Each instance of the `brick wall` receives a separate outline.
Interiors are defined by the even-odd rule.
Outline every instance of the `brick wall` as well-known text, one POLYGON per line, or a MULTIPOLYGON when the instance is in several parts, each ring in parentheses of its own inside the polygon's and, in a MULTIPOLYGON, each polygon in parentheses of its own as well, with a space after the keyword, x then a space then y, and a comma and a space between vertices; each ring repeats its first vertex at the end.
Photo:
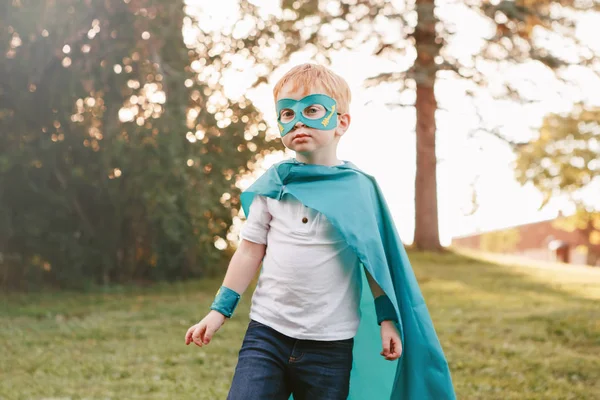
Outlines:
MULTIPOLYGON (((556 254, 548 248, 549 241, 558 240, 568 244, 570 257, 571 262, 581 263, 583 257, 575 251, 576 247, 587 242, 586 234, 581 231, 576 231, 570 232, 559 229, 553 226, 554 220, 548 220, 514 227, 506 229, 518 229, 520 237, 512 254, 519 254, 538 259, 554 260, 556 254)), ((455 246, 476 249, 481 249, 481 241, 483 233, 469 236, 454 238, 451 244, 455 246)), ((600 254, 600 245, 591 246, 590 250, 597 254, 600 254)))

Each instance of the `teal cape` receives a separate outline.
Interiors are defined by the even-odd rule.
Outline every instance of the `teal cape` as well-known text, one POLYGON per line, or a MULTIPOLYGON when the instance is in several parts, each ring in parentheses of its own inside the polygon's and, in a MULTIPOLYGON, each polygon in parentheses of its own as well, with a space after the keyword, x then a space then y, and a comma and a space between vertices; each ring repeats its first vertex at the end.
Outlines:
POLYGON ((251 203, 257 194, 279 200, 285 195, 291 195, 306 206, 324 214, 333 226, 341 233, 360 261, 392 302, 399 317, 398 327, 402 341, 403 349, 401 357, 395 361, 387 361, 380 354, 382 348, 380 328, 377 322, 372 291, 363 289, 369 284, 363 271, 360 308, 361 319, 354 346, 349 399, 356 400, 382 400, 386 399, 435 400, 456 399, 449 368, 403 244, 400 239, 383 195, 374 177, 363 172, 350 162, 337 166, 327 166, 301 163, 292 158, 271 167, 246 190, 240 196, 245 215, 249 216, 251 203))

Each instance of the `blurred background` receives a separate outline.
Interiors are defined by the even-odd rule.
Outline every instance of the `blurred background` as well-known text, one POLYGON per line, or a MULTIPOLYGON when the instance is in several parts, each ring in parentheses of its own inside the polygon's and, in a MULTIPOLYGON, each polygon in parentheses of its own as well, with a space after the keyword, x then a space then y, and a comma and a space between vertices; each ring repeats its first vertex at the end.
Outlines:
MULTIPOLYGON (((432 315, 464 398, 598 398, 600 361, 589 354, 600 354, 600 323, 590 299, 600 299, 600 239, 600 5, 599 1, 495 0, 491 1, 275 0, 1 0, 0 5, 0 279, 4 309, 6 352, 13 355, 0 362, 0 371, 21 371, 0 385, 0 398, 41 398, 42 394, 78 396, 97 371, 72 382, 70 364, 84 352, 83 348, 57 362, 58 347, 42 370, 35 360, 47 352, 35 340, 19 350, 12 341, 44 328, 64 335, 66 347, 91 326, 87 316, 105 315, 96 323, 108 330, 107 320, 124 320, 94 340, 113 338, 110 353, 131 334, 132 340, 151 326, 125 324, 160 302, 175 321, 173 335, 183 336, 188 325, 202 316, 218 283, 237 244, 244 219, 238 195, 272 164, 295 155, 283 149, 276 127, 272 86, 290 67, 307 62, 325 64, 347 80, 352 90, 352 126, 339 145, 339 158, 352 161, 379 181, 430 304, 440 306, 432 315), (578 339, 566 352, 556 350, 565 372, 524 367, 524 375, 512 376, 509 349, 506 341, 490 345, 506 363, 503 375, 489 367, 489 348, 472 347, 482 331, 474 332, 468 344, 457 328, 466 318, 459 311, 476 303, 484 307, 466 320, 506 334, 518 324, 511 312, 537 304, 547 306, 545 316, 521 316, 534 333, 519 333, 512 341, 532 340, 531 352, 540 354, 534 342, 565 343, 566 337, 578 339), (466 289, 448 282, 482 278, 469 284, 481 289, 459 306, 450 302, 466 289), (484 305, 506 304, 506 321, 495 327, 484 305), (23 383, 38 372, 50 380, 37 390, 23 383), (468 349, 479 352, 477 362, 459 361, 468 349), (498 380, 472 378, 487 371, 498 380), (519 291, 520 302, 511 303, 510 294, 519 291), (197 301, 194 310, 179 307, 197 301)), ((235 354, 241 332, 230 331, 228 350, 217 358, 227 373, 216 381, 165 388, 154 371, 140 393, 132 391, 134 375, 125 360, 104 363, 123 367, 105 374, 90 398, 187 398, 224 398, 235 354), (119 390, 102 385, 120 380, 128 383, 119 390)), ((184 365, 191 350, 183 348, 182 359, 166 354, 165 370, 184 365)), ((191 365, 204 369, 204 353, 194 352, 191 365)), ((81 365, 100 365, 99 357, 81 365)), ((203 373, 215 373, 213 363, 203 373)))

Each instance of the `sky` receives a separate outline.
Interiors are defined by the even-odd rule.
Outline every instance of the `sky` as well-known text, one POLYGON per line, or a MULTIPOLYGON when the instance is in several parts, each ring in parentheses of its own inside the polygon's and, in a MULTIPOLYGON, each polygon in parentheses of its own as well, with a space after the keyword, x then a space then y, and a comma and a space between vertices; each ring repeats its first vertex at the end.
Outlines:
MULTIPOLYGON (((488 135, 479 133, 474 138, 469 134, 478 127, 479 122, 474 111, 473 101, 465 93, 469 83, 441 77, 436 86, 436 96, 440 109, 437 114, 438 191, 440 239, 443 245, 449 245, 453 237, 508 227, 555 217, 560 210, 567 215, 574 210, 565 198, 554 199, 543 209, 539 211, 542 195, 530 185, 522 186, 516 182, 512 165, 514 155, 507 145, 488 135), (477 208, 473 214, 472 191, 477 193, 477 208)), ((385 70, 405 68, 407 60, 383 60, 371 55, 369 47, 356 51, 343 50, 333 53, 330 68, 347 80, 352 91, 351 126, 338 147, 338 158, 352 162, 377 179, 387 200, 402 240, 406 243, 412 242, 414 229, 415 117, 413 108, 389 108, 385 104, 399 100, 399 92, 388 85, 366 89, 364 79, 385 70)), ((600 79, 577 67, 568 76, 582 85, 572 87, 558 82, 548 70, 532 63, 527 65, 503 70, 504 77, 518 81, 525 77, 532 81, 528 88, 540 101, 534 105, 524 106, 509 102, 492 101, 486 93, 479 95, 476 102, 480 112, 491 126, 502 125, 503 133, 515 140, 526 140, 532 137, 545 114, 551 112, 568 112, 579 99, 600 107, 600 79)), ((308 52, 293 55, 290 62, 274 71, 268 83, 251 90, 247 84, 253 80, 249 70, 228 74, 225 85, 226 95, 236 98, 244 94, 262 111, 269 122, 274 125, 276 118, 271 88, 290 67, 312 61, 308 52)), ((458 30, 448 48, 458 56, 477 52, 482 42, 481 37, 490 27, 479 17, 456 1, 439 8, 441 19, 468 27, 458 30)), ((217 2, 202 2, 202 26, 215 28, 237 20, 237 0, 221 0, 217 2)), ((600 42, 593 40, 593 31, 600 21, 598 14, 590 14, 581 19, 577 35, 600 52, 600 42)), ((260 1, 266 14, 275 12, 277 1, 260 1)), ((265 168, 282 158, 292 157, 292 153, 284 155, 275 155, 266 160, 265 168)), ((191 6, 200 6, 200 0, 187 0, 191 6)), ((552 46, 565 46, 553 37, 552 46)), ((409 96, 402 99, 406 103, 414 100, 409 96)))

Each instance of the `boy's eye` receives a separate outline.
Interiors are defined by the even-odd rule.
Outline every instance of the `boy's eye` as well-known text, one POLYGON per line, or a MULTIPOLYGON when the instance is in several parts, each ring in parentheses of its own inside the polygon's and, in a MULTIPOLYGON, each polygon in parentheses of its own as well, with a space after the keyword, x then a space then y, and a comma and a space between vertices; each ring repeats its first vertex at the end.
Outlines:
POLYGON ((324 107, 320 105, 316 104, 308 107, 304 109, 303 114, 305 117, 313 119, 317 119, 321 118, 325 115, 326 111, 324 107))
POLYGON ((280 119, 284 120, 285 123, 285 120, 292 120, 294 117, 294 113, 293 111, 288 109, 285 109, 281 111, 280 115, 280 119))

